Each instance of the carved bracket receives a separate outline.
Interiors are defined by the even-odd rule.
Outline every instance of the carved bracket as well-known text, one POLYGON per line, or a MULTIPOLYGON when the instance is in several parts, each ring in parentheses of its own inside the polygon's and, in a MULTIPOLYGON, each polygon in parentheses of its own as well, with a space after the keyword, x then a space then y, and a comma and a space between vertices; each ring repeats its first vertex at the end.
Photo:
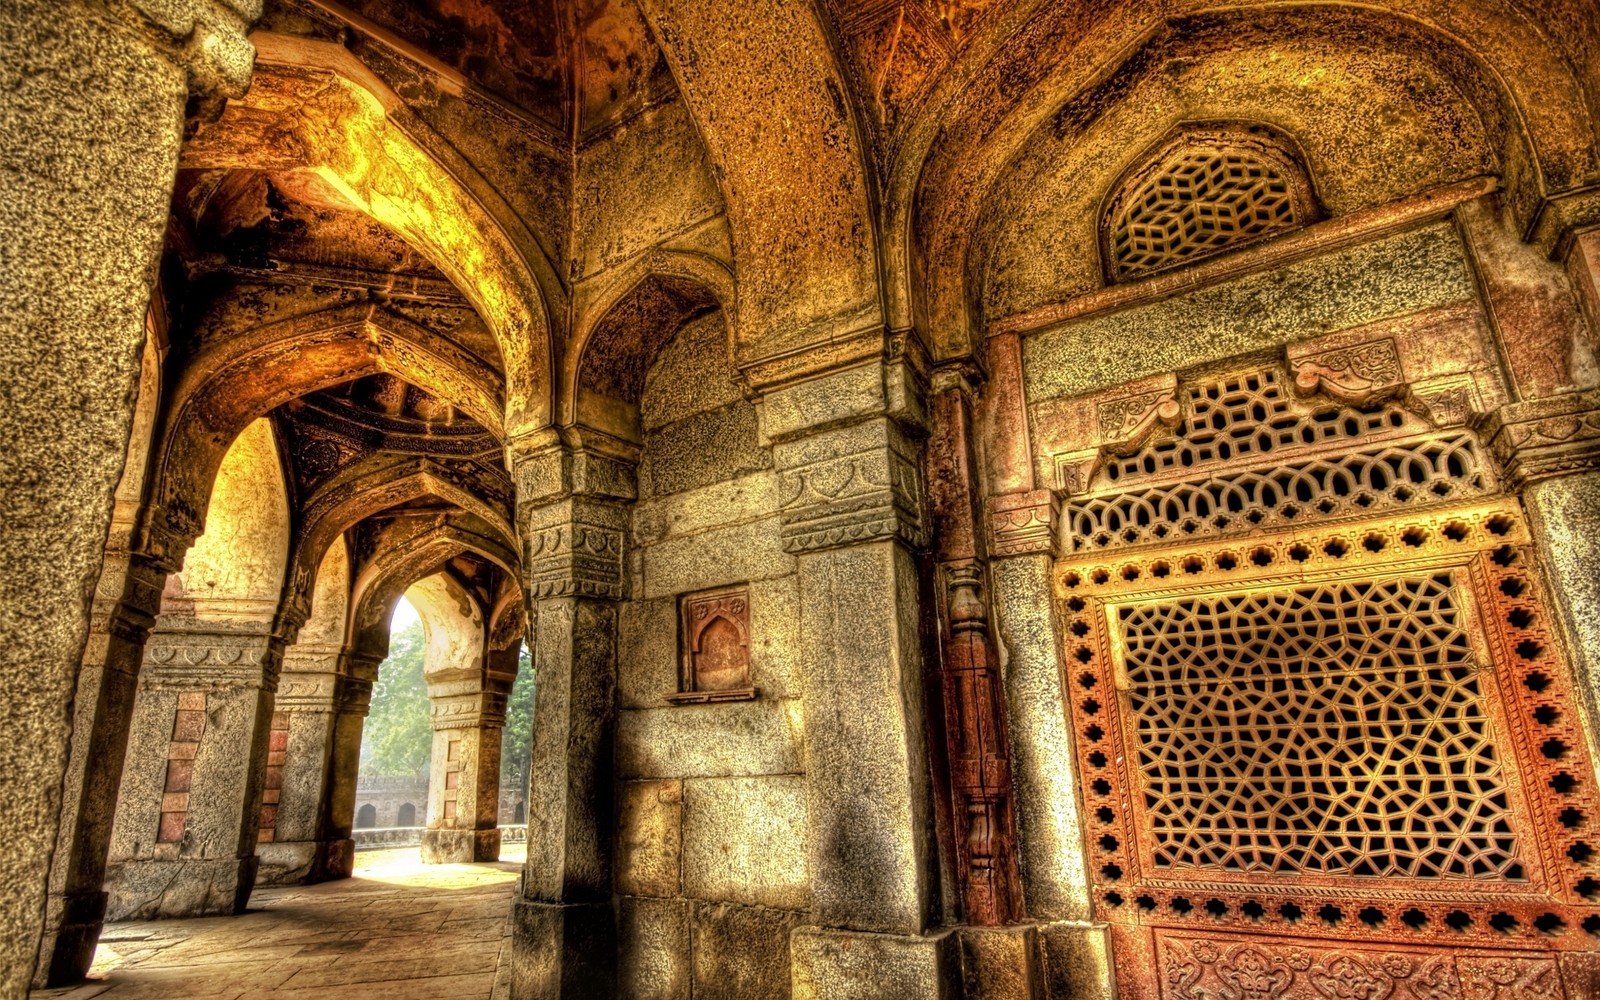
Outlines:
POLYGON ((623 596, 625 539, 628 518, 625 506, 609 501, 575 497, 526 511, 524 522, 525 554, 524 569, 530 594, 535 598, 576 597, 619 599, 623 596))
POLYGON ((1319 393, 1352 406, 1363 407, 1399 396, 1408 390, 1398 348, 1393 338, 1383 338, 1345 347, 1302 354, 1292 345, 1288 350, 1288 364, 1295 389, 1303 395, 1319 393))

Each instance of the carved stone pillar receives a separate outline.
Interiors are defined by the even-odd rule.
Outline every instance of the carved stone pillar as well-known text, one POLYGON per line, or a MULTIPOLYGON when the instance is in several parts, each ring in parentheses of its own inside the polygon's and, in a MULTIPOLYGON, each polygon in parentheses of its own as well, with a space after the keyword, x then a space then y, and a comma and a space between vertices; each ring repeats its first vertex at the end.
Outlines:
POLYGON ((300 884, 347 878, 353 870, 354 844, 350 830, 362 731, 377 665, 371 658, 351 655, 338 646, 298 643, 286 651, 273 714, 258 836, 259 884, 300 884))
POLYGON ((109 920, 241 913, 254 885, 258 862, 256 850, 263 787, 273 783, 280 765, 268 768, 273 701, 284 644, 282 637, 263 624, 228 624, 162 617, 147 643, 113 833, 106 882, 109 920))
POLYGON ((466 863, 499 860, 498 805, 501 735, 505 719, 507 691, 485 690, 433 695, 430 700, 434 733, 430 769, 427 826, 420 851, 424 863, 466 863))
POLYGON ((774 448, 784 549, 797 554, 807 752, 807 780, 814 926, 796 928, 790 939, 795 996, 944 997, 952 990, 954 941, 948 934, 926 934, 941 906, 924 697, 921 599, 917 555, 927 538, 920 462, 924 373, 914 353, 891 352, 898 356, 770 390, 762 399, 762 433, 774 448))
MULTIPOLYGON (((88 953, 93 918, 60 895, 46 906, 47 879, 70 731, 68 714, 90 624, 90 601, 105 546, 112 495, 126 450, 146 312, 168 213, 187 102, 243 92, 254 56, 244 31, 259 11, 259 0, 136 0, 110 7, 90 0, 8 0, 0 9, 0 171, 8 178, 0 225, 8 237, 0 272, 0 355, 7 373, 8 427, 0 462, 9 538, 0 565, 7 600, 0 602, 0 630, 7 636, 0 673, 7 694, 8 738, 0 752, 0 833, 6 838, 8 876, 0 886, 0 995, 21 995, 34 975, 44 920, 75 925, 43 950, 53 954, 59 941, 68 957, 38 972, 72 978, 73 956, 88 953)), ((73 853, 86 860, 96 849, 84 842, 73 853)), ((57 888, 83 882, 63 872, 57 888)))
POLYGON ((612 898, 613 771, 618 603, 624 592, 624 556, 633 486, 631 464, 555 445, 523 456, 514 464, 524 574, 534 638, 532 656, 536 677, 528 818, 528 853, 519 896, 513 906, 512 997, 516 1000, 610 996, 615 992, 616 944, 612 898))
POLYGON ((45 929, 41 942, 36 984, 81 980, 91 964, 105 915, 106 895, 102 887, 129 726, 136 699, 140 662, 148 632, 154 624, 166 571, 124 551, 107 552, 95 596, 89 635, 83 654, 74 707, 73 732, 55 853, 51 862, 45 929))

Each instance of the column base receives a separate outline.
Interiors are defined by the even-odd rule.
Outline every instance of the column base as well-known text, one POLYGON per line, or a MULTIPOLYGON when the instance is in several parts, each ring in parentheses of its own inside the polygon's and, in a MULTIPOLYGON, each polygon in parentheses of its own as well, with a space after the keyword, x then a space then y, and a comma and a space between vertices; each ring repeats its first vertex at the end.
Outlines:
POLYGON ((497 828, 485 830, 428 829, 424 832, 421 845, 421 861, 427 864, 492 862, 499 859, 501 835, 497 828))
POLYGON ((334 840, 271 842, 258 845, 259 870, 256 882, 260 885, 291 885, 310 884, 349 878, 353 872, 354 842, 351 838, 334 840))
POLYGON ((513 905, 510 1000, 575 1000, 616 995, 616 916, 612 903, 572 904, 543 903, 519 898, 513 905))
POLYGON ((790 936, 790 949, 793 1000, 959 1000, 962 996, 960 952, 956 936, 948 931, 928 936, 907 936, 800 926, 790 936))
POLYGON ((259 860, 254 854, 244 858, 221 859, 183 858, 168 860, 141 859, 117 862, 108 865, 106 881, 108 896, 106 919, 116 921, 238 914, 244 911, 255 883, 259 860))
POLYGON ((101 890, 58 894, 52 893, 48 896, 44 930, 32 985, 37 988, 69 985, 82 981, 90 968, 103 926, 107 904, 107 894, 101 890))

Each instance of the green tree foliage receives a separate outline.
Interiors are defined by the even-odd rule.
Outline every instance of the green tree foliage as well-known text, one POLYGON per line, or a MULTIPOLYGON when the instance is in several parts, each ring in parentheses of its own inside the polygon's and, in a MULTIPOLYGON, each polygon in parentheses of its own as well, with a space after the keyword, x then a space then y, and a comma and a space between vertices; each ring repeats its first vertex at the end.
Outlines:
MULTIPOLYGON (((520 652, 518 674, 509 697, 505 727, 503 731, 501 763, 501 789, 526 789, 529 778, 531 752, 532 716, 534 681, 530 655, 525 643, 520 652)), ((510 822, 510 816, 501 816, 501 822, 510 822)))
POLYGON ((380 665, 363 731, 360 765, 361 774, 379 777, 426 776, 431 755, 432 739, 428 694, 423 674, 425 643, 421 621, 416 621, 391 636, 389 655, 380 665))

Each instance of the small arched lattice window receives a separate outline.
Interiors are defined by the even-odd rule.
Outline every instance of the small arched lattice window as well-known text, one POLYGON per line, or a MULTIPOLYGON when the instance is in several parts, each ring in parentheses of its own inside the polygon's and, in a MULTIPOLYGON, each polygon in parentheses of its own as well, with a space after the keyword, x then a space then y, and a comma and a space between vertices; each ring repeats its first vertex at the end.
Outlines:
POLYGON ((1287 140, 1264 126, 1207 126, 1186 128, 1156 147, 1122 178, 1113 190, 1103 217, 1102 247, 1108 280, 1118 282, 1157 273, 1307 224, 1319 216, 1309 179, 1287 140))

